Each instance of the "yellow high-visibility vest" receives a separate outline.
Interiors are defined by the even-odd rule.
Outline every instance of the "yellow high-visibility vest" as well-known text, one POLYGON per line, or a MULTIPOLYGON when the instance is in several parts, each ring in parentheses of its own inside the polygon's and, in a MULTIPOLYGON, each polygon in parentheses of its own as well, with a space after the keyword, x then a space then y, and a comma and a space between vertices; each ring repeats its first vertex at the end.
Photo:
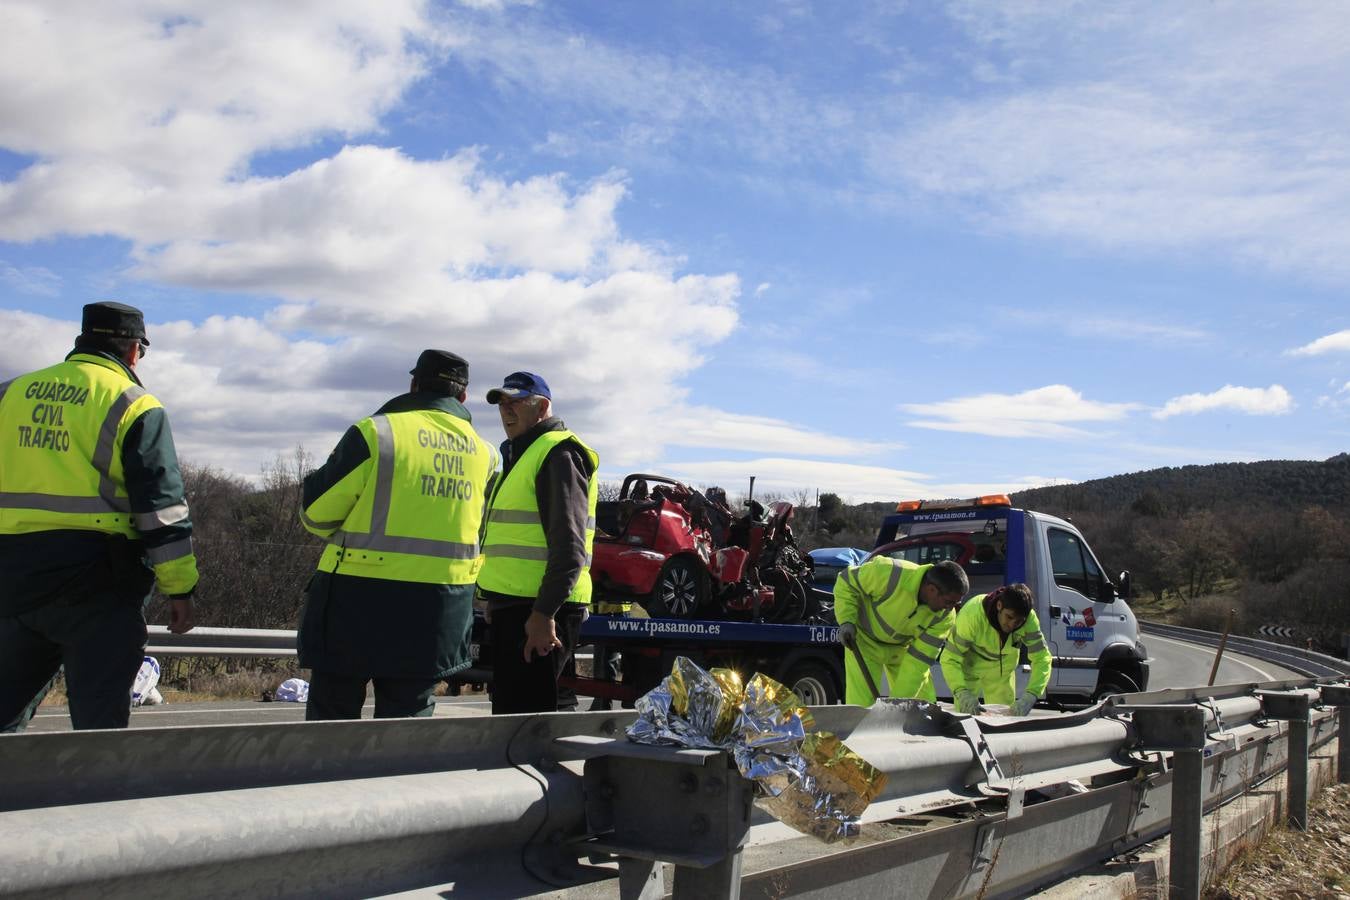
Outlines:
POLYGON ((480 551, 478 541, 489 479, 497 464, 498 452, 479 436, 467 420, 435 408, 376 414, 355 425, 367 442, 370 457, 302 510, 301 519, 307 529, 329 540, 319 564, 320 570, 353 576, 432 584, 471 584, 476 580, 480 551))
POLYGON ((1030 610, 1025 623, 1002 641, 998 630, 990 621, 984 607, 985 594, 980 594, 967 601, 958 614, 942 657, 942 668, 945 679, 952 692, 967 688, 977 693, 1002 688, 1000 695, 1010 699, 990 699, 989 702, 1011 702, 1012 684, 1020 657, 1020 648, 1026 646, 1032 671, 1025 690, 1039 697, 1044 695, 1051 674, 1052 658, 1046 645, 1035 610, 1030 610))
POLYGON ((883 557, 876 557, 857 566, 850 567, 837 578, 834 590, 836 621, 854 623, 860 633, 880 645, 907 647, 909 655, 928 666, 935 664, 955 615, 951 610, 933 611, 918 598, 924 576, 931 566, 883 557))
MULTIPOLYGON (((87 530, 139 540, 141 533, 185 520, 189 512, 185 501, 148 512, 131 512, 121 452, 129 429, 146 411, 163 406, 156 398, 131 379, 119 364, 93 353, 75 353, 62 363, 21 376, 0 386, 0 534, 21 534, 58 530, 87 530)), ((197 569, 189 536, 146 550, 161 591, 171 594, 189 592, 197 583, 197 569)))
POLYGON ((587 495, 588 508, 585 535, 585 563, 567 601, 578 603, 590 603, 592 586, 589 573, 593 543, 598 492, 598 454, 569 430, 546 431, 535 439, 499 484, 492 499, 484 541, 484 563, 477 582, 485 590, 514 596, 535 597, 541 588, 547 562, 547 540, 537 503, 536 486, 538 475, 549 452, 563 441, 572 441, 585 452, 591 463, 587 495))

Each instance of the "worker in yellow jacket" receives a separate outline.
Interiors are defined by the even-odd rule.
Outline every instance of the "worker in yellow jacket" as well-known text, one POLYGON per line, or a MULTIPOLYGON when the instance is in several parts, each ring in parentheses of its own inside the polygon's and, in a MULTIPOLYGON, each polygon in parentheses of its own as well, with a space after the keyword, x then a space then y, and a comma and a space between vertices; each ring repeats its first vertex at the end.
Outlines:
MULTIPOLYGON (((838 639, 848 647, 857 646, 873 682, 879 686, 884 674, 891 697, 933 698, 930 670, 956 617, 953 611, 970 588, 967 576, 957 563, 948 560, 926 566, 886 557, 877 557, 849 568, 837 578, 834 590, 836 619, 839 624, 838 639)), ((854 653, 845 653, 846 703, 870 706, 876 698, 854 653)))
POLYGON ((1052 663, 1033 605, 1033 596, 1027 585, 1018 583, 1001 587, 987 594, 971 598, 960 611, 941 658, 942 670, 959 712, 973 714, 980 710, 979 694, 983 694, 986 703, 1009 705, 1014 715, 1026 715, 1045 692, 1050 678, 1052 663), (1023 693, 1016 700, 1016 673, 1022 646, 1026 648, 1032 669, 1030 678, 1023 693))
POLYGON ((199 580, 186 493, 166 412, 159 400, 142 386, 137 368, 149 345, 142 310, 112 300, 86 304, 74 348, 62 362, 0 383, 0 732, 23 730, 59 669, 64 668, 72 727, 78 730, 128 727, 132 685, 143 661, 148 632, 144 613, 153 586, 169 600, 169 630, 180 635, 194 627, 193 595, 199 580))

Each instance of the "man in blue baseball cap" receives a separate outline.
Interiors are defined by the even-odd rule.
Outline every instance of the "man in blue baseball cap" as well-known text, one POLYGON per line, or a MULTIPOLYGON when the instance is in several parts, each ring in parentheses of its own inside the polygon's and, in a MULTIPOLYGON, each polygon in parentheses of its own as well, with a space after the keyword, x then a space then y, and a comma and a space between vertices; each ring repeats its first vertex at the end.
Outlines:
POLYGON ((591 597, 590 562, 595 525, 598 455, 553 415, 551 392, 543 377, 524 371, 508 374, 501 387, 488 391, 487 402, 498 406, 507 441, 502 445, 503 473, 491 497, 483 546, 484 560, 477 582, 480 599, 486 601, 491 631, 493 670, 492 713, 543 712, 576 708, 574 691, 559 685, 559 676, 571 670, 581 624, 587 615, 591 597))

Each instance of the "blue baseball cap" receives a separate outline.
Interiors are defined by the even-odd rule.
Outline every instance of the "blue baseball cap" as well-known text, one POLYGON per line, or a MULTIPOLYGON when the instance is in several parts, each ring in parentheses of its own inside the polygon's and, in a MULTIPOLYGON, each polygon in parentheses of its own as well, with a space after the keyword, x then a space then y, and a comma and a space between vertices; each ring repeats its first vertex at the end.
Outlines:
POLYGON ((549 387, 543 378, 535 374, 527 372, 515 372, 505 377, 502 388, 493 388, 487 393, 486 398, 489 404, 498 404, 502 398, 519 399, 531 395, 537 395, 551 400, 551 395, 549 387))

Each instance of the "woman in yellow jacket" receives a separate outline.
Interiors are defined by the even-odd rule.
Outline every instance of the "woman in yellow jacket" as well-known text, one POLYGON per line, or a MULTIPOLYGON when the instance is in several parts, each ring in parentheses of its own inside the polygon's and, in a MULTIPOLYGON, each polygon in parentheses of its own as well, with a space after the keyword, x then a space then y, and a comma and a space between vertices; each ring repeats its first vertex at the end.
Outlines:
POLYGON ((1032 603, 1033 597, 1027 585, 1018 583, 1001 587, 992 592, 970 598, 960 610, 941 657, 942 670, 959 712, 973 714, 979 712, 981 692, 986 703, 1010 705, 1014 715, 1026 715, 1046 691, 1052 664, 1032 603), (1015 701, 1017 669, 1021 646, 1026 648, 1033 669, 1025 690, 1015 701))

